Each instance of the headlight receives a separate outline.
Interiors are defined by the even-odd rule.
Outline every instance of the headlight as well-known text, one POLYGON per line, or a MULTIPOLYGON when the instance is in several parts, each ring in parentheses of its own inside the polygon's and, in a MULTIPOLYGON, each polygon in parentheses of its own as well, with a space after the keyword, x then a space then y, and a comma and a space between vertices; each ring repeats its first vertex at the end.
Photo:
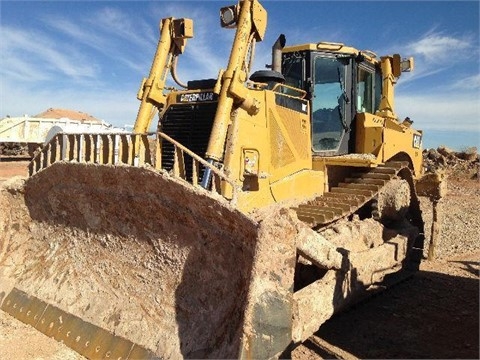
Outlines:
POLYGON ((238 9, 237 5, 234 5, 222 8, 221 7, 220 14, 220 18, 221 26, 224 27, 231 28, 236 26, 237 19, 238 15, 238 9))

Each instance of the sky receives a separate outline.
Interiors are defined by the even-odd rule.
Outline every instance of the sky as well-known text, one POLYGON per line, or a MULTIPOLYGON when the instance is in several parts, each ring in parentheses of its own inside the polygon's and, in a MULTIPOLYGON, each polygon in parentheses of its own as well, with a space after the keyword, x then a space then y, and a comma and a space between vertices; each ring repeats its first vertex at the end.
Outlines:
MULTIPOLYGON (((219 7, 230 5, 236 1, 10 1, 0 0, 0 118, 7 116, 37 115, 49 108, 64 108, 85 112, 116 126, 133 125, 139 105, 136 95, 143 77, 147 78, 158 41, 160 19, 167 17, 190 18, 194 21, 194 38, 188 41, 185 53, 179 59, 178 75, 183 82, 194 79, 215 78, 219 70, 226 67, 234 31, 219 27, 219 7)), ((289 45, 323 41, 341 42, 361 50, 368 49, 380 55, 399 53, 404 57, 414 56, 416 69, 411 73, 404 73, 396 86, 396 112, 400 118, 411 117, 415 128, 424 130, 424 149, 444 145, 460 151, 475 145, 480 150, 480 1, 445 1, 262 1, 268 13, 268 26, 264 40, 256 46, 254 70, 262 69, 271 62, 271 46, 281 32, 285 34, 289 45)))

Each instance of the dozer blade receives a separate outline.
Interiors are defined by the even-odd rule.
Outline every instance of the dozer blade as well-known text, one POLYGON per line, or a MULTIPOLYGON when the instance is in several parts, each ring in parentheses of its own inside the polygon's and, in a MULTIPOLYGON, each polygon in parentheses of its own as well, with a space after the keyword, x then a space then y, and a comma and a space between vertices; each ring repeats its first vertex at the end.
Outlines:
POLYGON ((145 168, 57 162, 28 179, 6 184, 0 193, 0 300, 2 309, 89 358, 229 358, 270 357, 282 351, 291 340, 292 314, 291 303, 295 257, 295 227, 290 217, 276 214, 257 223, 228 204, 224 199, 162 173, 145 168))

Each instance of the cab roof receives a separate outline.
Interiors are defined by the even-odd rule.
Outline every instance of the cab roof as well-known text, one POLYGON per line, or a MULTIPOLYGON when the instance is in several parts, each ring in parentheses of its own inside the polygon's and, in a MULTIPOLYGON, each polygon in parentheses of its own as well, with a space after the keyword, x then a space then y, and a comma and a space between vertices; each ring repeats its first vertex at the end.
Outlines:
POLYGON ((352 47, 347 46, 343 43, 329 42, 320 42, 316 43, 311 43, 296 45, 289 46, 285 46, 281 52, 286 53, 301 51, 320 51, 351 55, 355 56, 361 54, 366 57, 367 60, 372 63, 377 63, 380 61, 377 55, 373 52, 369 50, 359 50, 352 47))

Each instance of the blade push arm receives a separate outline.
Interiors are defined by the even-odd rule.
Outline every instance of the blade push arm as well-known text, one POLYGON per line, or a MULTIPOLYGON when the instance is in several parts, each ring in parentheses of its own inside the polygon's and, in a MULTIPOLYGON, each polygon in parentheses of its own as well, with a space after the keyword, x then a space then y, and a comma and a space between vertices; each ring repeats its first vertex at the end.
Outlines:
POLYGON ((141 102, 134 127, 133 131, 136 133, 143 133, 147 132, 156 111, 163 108, 165 104, 166 97, 163 93, 168 72, 174 70, 174 63, 172 60, 184 51, 187 39, 193 37, 193 23, 191 19, 183 19, 166 18, 161 21, 160 25, 161 33, 157 48, 148 78, 144 78, 138 93, 137 97, 141 102))
MULTIPOLYGON (((219 99, 208 146, 206 153, 207 160, 211 163, 217 162, 222 160, 226 138, 234 101, 238 103, 240 107, 252 115, 258 113, 259 107, 255 100, 251 98, 245 85, 248 75, 247 56, 252 57, 254 43, 263 39, 265 33, 267 20, 267 12, 257 0, 245 0, 236 5, 221 9, 221 22, 223 27, 237 28, 229 59, 228 65, 225 71, 221 71, 221 85, 219 91, 219 99)), ((207 188, 210 180, 210 172, 206 170, 202 183, 203 187, 207 188)))

